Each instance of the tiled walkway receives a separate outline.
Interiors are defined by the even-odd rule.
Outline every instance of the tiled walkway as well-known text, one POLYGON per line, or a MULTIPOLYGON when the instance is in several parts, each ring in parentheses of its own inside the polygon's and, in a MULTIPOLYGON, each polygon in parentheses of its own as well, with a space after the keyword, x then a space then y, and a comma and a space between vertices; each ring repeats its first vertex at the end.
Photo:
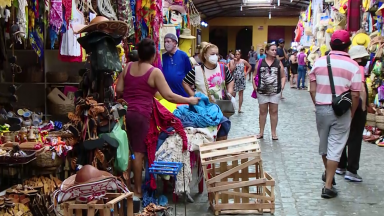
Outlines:
MULTIPOLYGON (((380 216, 384 215, 384 189, 383 185, 384 173, 383 165, 384 149, 371 144, 363 143, 359 174, 363 177, 364 183, 349 183, 339 176, 336 177, 337 184, 336 186, 339 191, 339 197, 331 200, 324 200, 320 196, 322 186, 321 175, 323 171, 322 161, 318 153, 318 137, 316 129, 314 109, 308 91, 301 91, 286 88, 284 92, 285 100, 279 105, 279 116, 278 131, 279 141, 272 142, 271 137, 269 119, 267 124, 264 139, 260 142, 261 146, 264 169, 276 179, 276 216, 327 216, 331 215, 344 216, 380 216)), ((247 82, 247 89, 245 93, 244 113, 231 116, 232 126, 230 138, 258 134, 258 102, 250 97, 252 88, 251 84, 247 82)), ((197 187, 191 191, 196 203, 187 203, 187 215, 194 216, 204 216, 213 215, 208 203, 207 194, 197 195, 197 187)), ((184 215, 183 204, 179 203, 177 215, 184 215)))

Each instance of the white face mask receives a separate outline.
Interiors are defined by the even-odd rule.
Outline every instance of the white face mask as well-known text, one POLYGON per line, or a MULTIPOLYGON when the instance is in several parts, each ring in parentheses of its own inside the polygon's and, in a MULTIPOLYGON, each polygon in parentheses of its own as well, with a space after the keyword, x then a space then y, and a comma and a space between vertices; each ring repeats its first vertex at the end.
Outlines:
POLYGON ((208 57, 208 61, 213 64, 216 64, 218 61, 218 56, 216 55, 211 55, 208 57))

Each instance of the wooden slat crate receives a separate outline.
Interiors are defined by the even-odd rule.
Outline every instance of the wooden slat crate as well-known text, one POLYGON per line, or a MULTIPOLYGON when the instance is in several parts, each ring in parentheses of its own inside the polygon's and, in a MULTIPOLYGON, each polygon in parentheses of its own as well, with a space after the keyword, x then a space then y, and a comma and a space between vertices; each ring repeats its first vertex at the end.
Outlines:
POLYGON ((275 183, 274 179, 267 173, 263 171, 260 147, 256 136, 247 137, 204 144, 200 146, 200 156, 209 198, 210 205, 216 215, 223 214, 261 214, 265 212, 274 213, 275 203, 274 187, 275 183))
POLYGON ((64 210, 64 216, 94 216, 98 211, 100 216, 133 216, 133 193, 131 192, 123 194, 117 193, 107 193, 105 197, 109 199, 105 202, 102 200, 94 200, 88 203, 84 204, 78 204, 74 201, 69 201, 62 203, 62 207, 64 210), (127 215, 124 214, 124 202, 125 198, 127 201, 127 215), (83 215, 83 210, 87 213, 83 215))

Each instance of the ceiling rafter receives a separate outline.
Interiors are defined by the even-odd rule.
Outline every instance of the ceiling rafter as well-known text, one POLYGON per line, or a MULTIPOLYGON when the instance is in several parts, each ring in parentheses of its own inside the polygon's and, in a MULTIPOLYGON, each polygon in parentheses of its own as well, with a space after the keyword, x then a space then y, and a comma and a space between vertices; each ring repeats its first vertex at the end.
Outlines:
POLYGON ((242 6, 242 11, 240 11, 240 7, 243 1, 241 0, 195 0, 194 3, 196 7, 207 19, 211 19, 215 17, 221 17, 219 16, 229 17, 233 17, 237 16, 244 17, 263 17, 271 11, 272 13, 277 12, 275 16, 295 16, 299 15, 300 11, 309 4, 309 0, 293 0, 292 2, 289 0, 280 0, 280 6, 277 6, 277 0, 272 0, 270 4, 271 6, 276 5, 276 8, 271 8, 267 6, 270 3, 260 3, 264 7, 259 7, 254 3, 242 6))

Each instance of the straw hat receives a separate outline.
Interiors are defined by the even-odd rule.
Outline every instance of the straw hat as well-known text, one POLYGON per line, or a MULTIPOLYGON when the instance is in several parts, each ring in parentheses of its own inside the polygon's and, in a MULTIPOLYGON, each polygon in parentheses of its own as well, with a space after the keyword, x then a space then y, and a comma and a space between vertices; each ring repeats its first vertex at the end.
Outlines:
POLYGON ((81 24, 73 25, 73 29, 74 33, 78 34, 86 32, 90 32, 97 31, 104 32, 108 34, 110 34, 122 36, 126 35, 128 31, 128 24, 125 23, 121 21, 111 21, 107 18, 103 16, 98 16, 93 19, 92 20, 89 25, 85 25, 81 24))
POLYGON ((375 14, 379 16, 382 16, 382 9, 384 9, 384 3, 376 12, 375 14))
POLYGON ((191 30, 187 28, 185 28, 185 30, 184 28, 182 32, 179 37, 179 38, 188 39, 195 39, 196 37, 191 35, 191 30))
POLYGON ((312 46, 310 55, 311 54, 312 54, 316 52, 320 49, 319 47, 314 45, 315 46, 312 46))
POLYGON ((349 50, 349 54, 351 58, 351 59, 355 59, 362 58, 370 56, 366 49, 367 48, 361 45, 355 45, 357 46, 352 46, 349 50))
POLYGON ((370 39, 369 35, 368 35, 365 33, 360 32, 360 33, 355 34, 352 39, 352 44, 353 46, 358 45, 364 46, 365 48, 368 47, 369 44, 371 39, 370 39))

